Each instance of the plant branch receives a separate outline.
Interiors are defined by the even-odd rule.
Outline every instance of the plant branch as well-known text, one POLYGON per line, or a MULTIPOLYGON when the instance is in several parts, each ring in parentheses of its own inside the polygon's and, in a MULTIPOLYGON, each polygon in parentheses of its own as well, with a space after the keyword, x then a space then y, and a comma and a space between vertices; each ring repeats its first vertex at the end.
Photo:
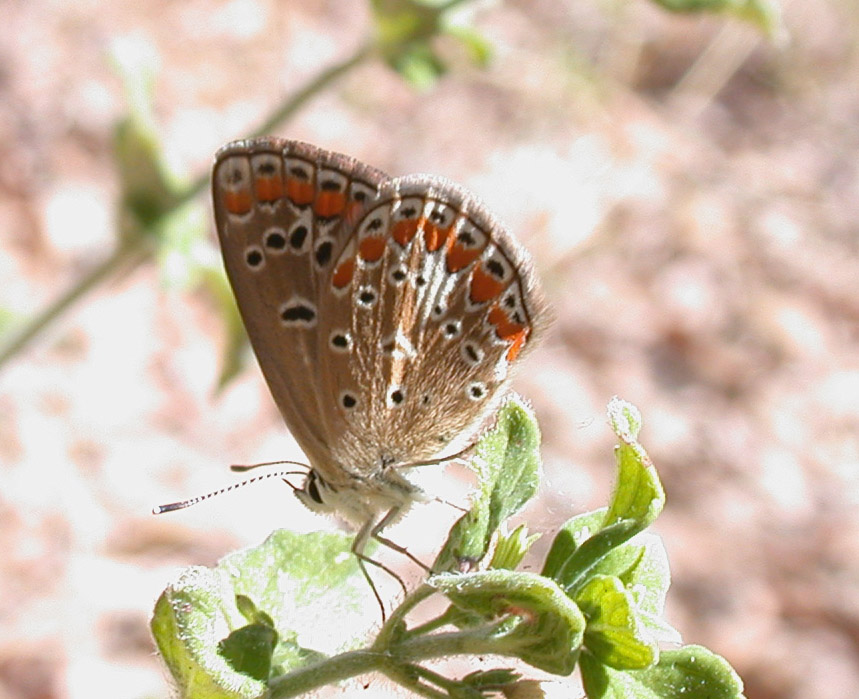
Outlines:
MULTIPOLYGON (((82 278, 78 280, 65 293, 27 322, 23 328, 0 351, 0 368, 21 351, 43 331, 90 291, 109 278, 138 252, 144 248, 144 242, 150 238, 144 231, 129 240, 120 244, 113 253, 82 278)), ((359 64, 373 55, 376 47, 372 41, 363 45, 350 57, 322 71, 306 85, 284 100, 265 121, 250 134, 255 136, 267 134, 283 121, 291 117, 317 94, 359 64)), ((209 181, 209 174, 207 170, 185 188, 178 192, 152 223, 152 228, 157 227, 158 220, 163 220, 206 189, 209 181)))
POLYGON ((425 696, 445 696, 420 683, 421 672, 417 672, 412 664, 417 661, 462 654, 480 655, 485 654, 505 654, 496 641, 486 637, 486 627, 476 629, 424 636, 393 645, 385 649, 379 648, 378 640, 371 650, 350 651, 288 673, 271 681, 269 685, 269 696, 273 699, 286 699, 348 678, 373 672, 379 672, 425 696))
POLYGON ((110 256, 105 259, 80 279, 65 293, 31 319, 0 351, 0 367, 15 356, 43 331, 81 298, 132 260, 136 254, 142 252, 150 238, 144 235, 140 235, 119 244, 110 256))
POLYGON ((374 671, 381 671, 387 659, 384 654, 366 650, 360 650, 344 653, 296 670, 275 679, 269 683, 269 698, 274 699, 283 699, 300 695, 320 687, 374 671))
POLYGON ((429 597, 436 592, 435 588, 425 584, 419 587, 405 598, 401 604, 392 612, 391 616, 382 627, 373 646, 374 650, 380 650, 388 647, 392 642, 392 640, 399 631, 404 623, 405 616, 421 602, 429 597))

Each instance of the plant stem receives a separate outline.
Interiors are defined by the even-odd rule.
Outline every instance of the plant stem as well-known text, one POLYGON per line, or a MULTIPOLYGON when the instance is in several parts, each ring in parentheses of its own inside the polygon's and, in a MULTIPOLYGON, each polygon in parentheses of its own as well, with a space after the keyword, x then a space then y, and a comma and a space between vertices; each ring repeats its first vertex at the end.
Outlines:
POLYGON ((451 608, 448 608, 444 613, 418 626, 411 628, 406 631, 405 637, 411 638, 420 635, 425 635, 450 623, 450 619, 455 615, 451 613, 451 608))
POLYGON ((296 670, 271 681, 269 685, 269 698, 276 699, 298 696, 308 691, 358 675, 380 670, 387 657, 383 654, 365 650, 360 650, 344 653, 296 670))
POLYGON ((140 235, 123 242, 116 247, 112 254, 75 283, 68 291, 45 308, 26 324, 0 351, 0 367, 20 352, 27 344, 71 307, 76 302, 99 284, 107 279, 131 260, 138 253, 142 252, 150 239, 144 235, 140 235))
POLYGON ((373 646, 374 649, 378 650, 386 648, 391 645, 392 639, 398 632, 404 622, 405 616, 421 602, 436 592, 435 588, 428 585, 424 584, 408 595, 398 607, 392 612, 391 616, 382 627, 373 646))
MULTIPOLYGON (((137 237, 120 244, 109 258, 104 260, 57 299, 28 322, 0 351, 0 368, 21 351, 34 339, 78 301, 98 285, 109 278, 115 271, 132 258, 134 252, 143 248, 144 241, 149 241, 149 236, 144 233, 137 237)), ((324 70, 297 92, 288 97, 251 135, 262 135, 268 133, 283 121, 291 117, 314 96, 356 66, 374 54, 375 45, 372 41, 364 44, 349 58, 324 70)), ((208 170, 176 195, 152 224, 153 230, 159 222, 202 192, 209 183, 208 170)))
POLYGON ((390 652, 399 660, 407 660, 411 662, 454 655, 469 654, 477 655, 482 654, 504 654, 497 641, 486 637, 486 630, 484 626, 472 629, 435 634, 409 639, 396 645, 390 652))
POLYGON ((375 42, 370 41, 361 46, 351 57, 324 70, 310 82, 293 95, 270 115, 262 124, 253 131, 252 135, 258 136, 267 134, 278 125, 289 118, 308 101, 318 93, 365 60, 374 55, 376 48, 375 42))
POLYGON ((384 674, 390 679, 407 688, 413 693, 432 699, 448 699, 450 696, 449 692, 442 692, 421 681, 421 678, 426 678, 429 674, 441 679, 435 685, 442 686, 455 684, 442 678, 418 666, 412 665, 401 666, 397 665, 391 665, 386 670, 384 674))
POLYGON ((352 677, 373 672, 380 672, 396 682, 425 696, 441 696, 419 681, 421 673, 414 671, 412 663, 417 661, 460 654, 504 654, 498 643, 486 637, 485 629, 480 628, 420 637, 396 644, 384 650, 378 648, 378 641, 371 650, 350 651, 288 673, 271 681, 269 685, 269 698, 274 699, 286 699, 352 677))

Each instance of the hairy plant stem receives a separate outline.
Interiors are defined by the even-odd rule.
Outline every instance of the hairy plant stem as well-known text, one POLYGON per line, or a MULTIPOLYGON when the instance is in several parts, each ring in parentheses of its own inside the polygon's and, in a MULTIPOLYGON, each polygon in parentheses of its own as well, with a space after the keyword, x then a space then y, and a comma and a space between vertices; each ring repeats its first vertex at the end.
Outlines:
MULTIPOLYGON (((143 252, 136 264, 150 259, 157 245, 150 245, 152 238, 149 231, 158 230, 158 224, 202 192, 209 182, 209 172, 202 174, 188 186, 175 194, 171 201, 155 218, 147 229, 138 231, 134 236, 121 242, 112 254, 75 283, 59 297, 35 315, 0 348, 0 368, 22 351, 25 347, 92 290, 115 275, 117 271, 133 260, 136 254, 143 252)), ((251 135, 262 135, 268 133, 285 120, 291 117, 313 97, 375 53, 376 45, 371 41, 363 45, 347 59, 325 69, 299 90, 285 99, 251 135)))
MULTIPOLYGON (((378 641, 369 649, 347 652, 291 672, 270 682, 268 695, 273 699, 285 699, 352 677, 372 672, 382 673, 399 684, 424 696, 437 697, 448 696, 443 693, 439 694, 420 680, 428 674, 423 669, 417 670, 412 663, 418 661, 455 655, 504 654, 496 641, 486 637, 486 629, 480 628, 423 636, 396 643, 386 648, 380 648, 378 641)), ((436 684, 442 685, 450 682, 439 676, 435 676, 436 684)))
POLYGON ((40 334, 79 300, 97 286, 111 277, 119 270, 124 268, 134 260, 135 256, 142 253, 141 259, 147 259, 149 255, 145 245, 151 241, 147 236, 141 235, 121 242, 109 256, 79 279, 68 291, 44 308, 18 331, 10 333, 12 337, 0 350, 0 368, 25 348, 34 338, 40 334))

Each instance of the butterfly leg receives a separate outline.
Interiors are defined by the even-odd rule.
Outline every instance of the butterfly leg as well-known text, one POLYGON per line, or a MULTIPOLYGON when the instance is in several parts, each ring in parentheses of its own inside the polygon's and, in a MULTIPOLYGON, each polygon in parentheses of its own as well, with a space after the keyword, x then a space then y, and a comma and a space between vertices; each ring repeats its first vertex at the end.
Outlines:
POLYGON ((399 545, 387 538, 382 536, 379 532, 374 532, 371 536, 380 543, 393 550, 407 557, 418 566, 428 573, 432 572, 432 569, 416 557, 404 547, 399 545))
POLYGON ((431 568, 418 559, 404 547, 381 535, 381 531, 388 527, 400 517, 401 513, 400 508, 391 508, 372 529, 368 536, 391 549, 407 557, 413 562, 428 573, 431 572, 431 568))
POLYGON ((402 578, 394 571, 382 563, 369 557, 363 552, 370 537, 375 538, 375 533, 381 524, 387 524, 395 517, 396 513, 392 516, 393 511, 389 511, 378 524, 373 519, 369 519, 361 528, 353 540, 351 551, 356 557, 361 571, 368 583, 380 607, 384 623, 386 616, 384 604, 378 591, 365 565, 370 563, 385 572, 399 583, 406 595, 408 590, 402 578))

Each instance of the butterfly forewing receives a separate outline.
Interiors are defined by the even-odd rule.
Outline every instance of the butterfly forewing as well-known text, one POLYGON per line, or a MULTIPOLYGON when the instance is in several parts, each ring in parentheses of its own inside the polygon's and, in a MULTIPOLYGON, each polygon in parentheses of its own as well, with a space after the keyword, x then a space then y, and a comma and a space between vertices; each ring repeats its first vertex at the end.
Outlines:
POLYGON ((213 196, 217 228, 225 265, 251 343, 274 398, 294 437, 313 463, 327 463, 330 437, 320 413, 327 408, 319 393, 322 374, 326 371, 328 322, 320 315, 320 297, 327 293, 330 270, 358 216, 372 203, 382 182, 388 178, 383 173, 348 158, 301 143, 276 139, 260 139, 231 143, 217 154, 213 174, 213 196))

